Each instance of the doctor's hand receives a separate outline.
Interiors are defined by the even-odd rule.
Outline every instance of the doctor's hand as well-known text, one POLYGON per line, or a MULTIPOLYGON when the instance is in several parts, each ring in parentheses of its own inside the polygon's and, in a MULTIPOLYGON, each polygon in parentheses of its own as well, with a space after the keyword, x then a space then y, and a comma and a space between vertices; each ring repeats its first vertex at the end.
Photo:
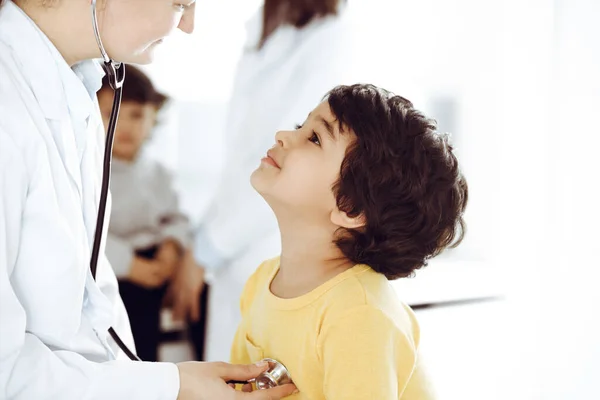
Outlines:
POLYGON ((164 265, 158 261, 150 260, 135 256, 133 259, 128 277, 128 280, 143 287, 151 289, 159 287, 163 285, 169 277, 165 276, 164 265))
POLYGON ((211 400, 215 399, 224 400, 279 400, 292 394, 297 390, 293 384, 285 385, 265 390, 260 390, 249 393, 237 391, 225 382, 229 380, 246 381, 256 377, 268 369, 268 364, 246 365, 235 365, 219 362, 213 363, 185 362, 177 364, 180 377, 180 388, 178 400, 211 400))

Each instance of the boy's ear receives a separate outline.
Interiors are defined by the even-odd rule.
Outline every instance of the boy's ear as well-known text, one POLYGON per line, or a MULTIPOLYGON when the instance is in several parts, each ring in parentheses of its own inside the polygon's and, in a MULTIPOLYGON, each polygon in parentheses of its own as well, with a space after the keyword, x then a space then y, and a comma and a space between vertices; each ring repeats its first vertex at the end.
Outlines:
POLYGON ((355 229, 360 228, 366 225, 366 221, 362 213, 357 216, 353 217, 348 216, 346 212, 342 211, 336 208, 330 213, 330 219, 333 224, 340 227, 348 229, 355 229))

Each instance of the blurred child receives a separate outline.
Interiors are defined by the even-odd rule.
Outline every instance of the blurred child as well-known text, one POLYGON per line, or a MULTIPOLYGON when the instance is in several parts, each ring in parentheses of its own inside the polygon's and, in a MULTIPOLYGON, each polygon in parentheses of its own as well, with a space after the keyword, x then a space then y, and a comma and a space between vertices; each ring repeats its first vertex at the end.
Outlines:
MULTIPOLYGON (((197 358, 201 358, 204 332, 204 327, 200 317, 200 295, 203 284, 203 270, 195 264, 189 249, 191 242, 191 232, 187 217, 180 210, 171 175, 158 163, 142 155, 142 148, 157 123, 157 115, 168 98, 156 91, 148 77, 135 67, 128 65, 123 89, 122 102, 114 142, 111 183, 112 209, 106 248, 106 254, 119 280, 119 290, 128 313, 138 355, 145 361, 156 361, 160 334, 160 313, 167 289, 172 288, 174 308, 179 317, 189 316, 192 321, 192 338, 196 348, 197 358)), ((98 98, 105 125, 111 112, 113 94, 105 77, 98 98)))
POLYGON ((254 362, 266 357, 277 359, 287 367, 300 392, 292 398, 313 400, 386 399, 420 400, 433 398, 419 355, 419 327, 411 309, 399 301, 388 281, 409 276, 446 248, 458 244, 464 236, 463 214, 467 202, 468 190, 447 136, 438 133, 434 122, 416 110, 408 100, 371 85, 336 86, 296 130, 277 132, 276 142, 251 177, 252 184, 274 211, 280 228, 282 249, 280 257, 264 262, 248 281, 241 299, 242 319, 232 348, 232 362, 237 363, 254 362))

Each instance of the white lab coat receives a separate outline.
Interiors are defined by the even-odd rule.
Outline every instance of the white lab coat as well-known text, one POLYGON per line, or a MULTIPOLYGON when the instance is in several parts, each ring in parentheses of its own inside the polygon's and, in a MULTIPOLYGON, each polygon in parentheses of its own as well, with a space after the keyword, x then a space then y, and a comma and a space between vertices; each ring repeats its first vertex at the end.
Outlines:
POLYGON ((101 83, 102 71, 95 61, 84 62, 71 69, 48 39, 18 7, 9 1, 0 8, 0 399, 59 399, 66 400, 97 399, 176 399, 180 387, 176 365, 163 363, 140 363, 126 360, 106 331, 112 325, 131 347, 133 342, 125 310, 119 296, 115 276, 102 252, 97 274, 98 284, 92 279, 89 266, 100 188, 104 133, 95 94, 101 83))
POLYGON ((354 83, 351 79, 352 63, 352 28, 345 15, 315 20, 303 29, 286 26, 280 27, 269 39, 260 51, 255 51, 262 28, 262 9, 247 24, 247 43, 237 69, 226 125, 226 155, 224 172, 211 206, 196 234, 195 256, 212 271, 208 324, 206 357, 209 361, 229 358, 231 345, 240 318, 239 299, 246 280, 261 262, 280 253, 280 238, 277 223, 272 211, 250 185, 250 175, 258 166, 261 159, 275 142, 275 133, 281 129, 293 129, 295 124, 301 124, 326 93, 336 85, 354 83))

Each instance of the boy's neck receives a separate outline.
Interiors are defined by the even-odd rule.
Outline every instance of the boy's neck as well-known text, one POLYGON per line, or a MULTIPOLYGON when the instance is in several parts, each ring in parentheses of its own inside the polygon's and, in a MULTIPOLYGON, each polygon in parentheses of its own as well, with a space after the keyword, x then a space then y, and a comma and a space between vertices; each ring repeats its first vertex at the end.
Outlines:
POLYGON ((271 290, 277 297, 288 298, 297 297, 309 292, 340 273, 352 267, 353 263, 346 258, 333 242, 335 227, 327 224, 320 225, 314 221, 307 220, 302 218, 284 221, 278 218, 281 235, 282 250, 280 260, 280 269, 271 286, 271 290))

